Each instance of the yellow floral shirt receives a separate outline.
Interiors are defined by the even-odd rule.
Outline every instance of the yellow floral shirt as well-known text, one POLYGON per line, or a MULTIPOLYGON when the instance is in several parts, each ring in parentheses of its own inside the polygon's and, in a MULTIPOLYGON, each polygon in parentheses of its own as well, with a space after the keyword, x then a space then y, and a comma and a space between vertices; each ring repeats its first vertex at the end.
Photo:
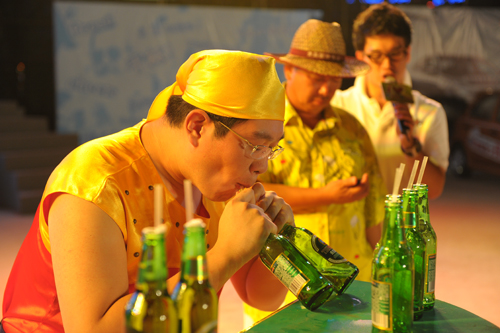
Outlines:
MULTIPOLYGON (((319 188, 334 180, 345 179, 354 176, 360 178, 364 173, 368 173, 370 189, 368 195, 363 199, 349 204, 334 204, 315 208, 306 213, 295 214, 296 225, 307 229, 326 242, 340 254, 359 268, 357 280, 370 281, 372 256, 373 251, 366 238, 366 228, 377 225, 383 221, 386 190, 371 141, 366 131, 356 118, 345 111, 337 108, 329 108, 324 111, 324 117, 313 130, 303 124, 302 120, 287 99, 285 115, 284 139, 279 144, 286 149, 276 159, 269 161, 268 171, 258 177, 260 182, 267 183, 275 183, 304 188, 319 188)), ((244 303, 244 325, 249 326, 266 317, 272 312, 261 311, 244 303)), ((297 298, 289 292, 283 304, 287 304, 297 298)))
POLYGON ((339 253, 358 267, 360 271, 358 279, 369 282, 373 251, 367 241, 365 230, 382 222, 384 217, 384 200, 386 192, 371 141, 366 131, 354 117, 345 111, 337 108, 325 109, 325 118, 318 123, 314 129, 305 126, 291 104, 287 102, 285 118, 285 136, 281 143, 285 149, 279 157, 270 161, 268 171, 259 177, 259 181, 306 188, 319 188, 334 180, 345 179, 354 175, 359 178, 365 173, 369 174, 370 191, 366 198, 352 203, 344 204, 334 204, 313 209, 305 214, 295 214, 295 225, 308 229, 326 242, 339 253))

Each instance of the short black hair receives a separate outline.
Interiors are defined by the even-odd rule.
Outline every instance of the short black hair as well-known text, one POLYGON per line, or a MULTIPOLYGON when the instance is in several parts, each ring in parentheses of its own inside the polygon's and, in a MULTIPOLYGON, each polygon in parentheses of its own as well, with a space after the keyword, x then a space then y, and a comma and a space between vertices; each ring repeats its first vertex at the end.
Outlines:
POLYGON ((366 42, 366 37, 388 34, 392 34, 404 38, 406 48, 411 44, 412 34, 412 25, 410 20, 404 12, 398 8, 386 2, 384 2, 369 7, 358 15, 354 22, 352 35, 353 45, 355 50, 363 50, 366 42))
MULTIPOLYGON (((183 100, 181 95, 172 95, 169 99, 165 116, 170 125, 174 127, 180 127, 184 121, 187 115, 193 110, 199 108, 183 100)), ((244 122, 248 119, 244 119, 229 117, 219 116, 204 110, 215 125, 215 137, 220 138, 224 137, 228 133, 228 129, 218 123, 219 121, 230 128, 235 125, 244 122)))

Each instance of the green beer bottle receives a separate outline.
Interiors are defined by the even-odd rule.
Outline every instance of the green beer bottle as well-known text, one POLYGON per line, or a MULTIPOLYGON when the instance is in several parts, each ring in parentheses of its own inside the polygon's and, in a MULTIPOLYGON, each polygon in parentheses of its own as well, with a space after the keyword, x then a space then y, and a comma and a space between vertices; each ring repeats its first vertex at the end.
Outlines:
POLYGON ((279 233, 288 239, 318 270, 323 276, 330 281, 334 288, 336 294, 340 295, 349 287, 359 273, 359 269, 343 257, 319 238, 308 230, 300 227, 295 227, 287 223, 279 233))
POLYGON ((425 184, 414 184, 413 188, 417 190, 418 195, 417 206, 417 215, 419 219, 419 230, 426 243, 425 277, 424 294, 424 310, 430 310, 434 307, 435 301, 435 281, 436 267, 437 245, 437 239, 436 234, 430 222, 428 199, 428 186, 425 184))
POLYGON ((406 239, 408 244, 413 252, 415 274, 414 275, 414 321, 422 318, 424 310, 423 304, 425 277, 425 264, 426 254, 425 250, 426 246, 425 241, 419 231, 419 223, 416 212, 417 191, 415 190, 405 188, 403 191, 403 221, 406 239))
POLYGON ((334 294, 334 289, 330 281, 321 275, 317 269, 312 265, 310 261, 306 258, 282 235, 270 234, 264 246, 260 252, 260 258, 266 267, 291 291, 306 308, 312 311, 319 307, 334 294))
POLYGON ((157 227, 148 227, 143 229, 142 234, 142 240, 143 244, 141 261, 139 265, 138 279, 136 283, 136 290, 127 304, 125 309, 126 325, 126 333, 133 333, 139 332, 150 333, 177 333, 178 321, 174 303, 170 297, 167 288, 167 272, 164 235, 165 235, 165 226, 161 225, 157 227))
POLYGON ((216 292, 209 283, 206 254, 205 225, 201 219, 194 219, 185 224, 185 236, 182 255, 180 280, 173 293, 173 297, 176 303, 179 320, 179 332, 184 333, 211 333, 217 331, 218 319, 218 298, 216 292))
POLYGON ((401 219, 401 196, 397 196, 394 201, 392 196, 387 196, 385 203, 385 217, 383 227, 383 233, 379 248, 374 254, 372 266, 372 332, 411 332, 413 321, 413 297, 414 281, 413 254, 406 241, 401 219))

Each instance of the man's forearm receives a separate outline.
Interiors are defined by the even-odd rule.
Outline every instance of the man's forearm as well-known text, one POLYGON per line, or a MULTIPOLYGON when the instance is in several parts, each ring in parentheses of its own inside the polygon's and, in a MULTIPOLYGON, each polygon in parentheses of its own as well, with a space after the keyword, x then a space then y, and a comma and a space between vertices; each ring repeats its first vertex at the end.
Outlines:
POLYGON ((257 256, 241 269, 231 280, 241 299, 246 303, 261 310, 268 311, 274 311, 280 306, 285 298, 288 289, 267 269, 258 256, 257 256))
POLYGON ((241 268, 236 262, 232 262, 227 258, 229 256, 218 254, 215 248, 211 251, 207 251, 207 264, 209 272, 209 279, 212 286, 218 293, 227 281, 241 268))
MULTIPOLYGON (((429 199, 436 199, 442 194, 444 187, 446 179, 446 173, 440 167, 435 165, 428 159, 424 172, 423 178, 421 182, 428 185, 428 195, 429 199)), ((418 172, 415 176, 414 183, 417 181, 424 156, 424 153, 420 153, 416 158, 412 158, 406 155, 407 161, 407 166, 413 166, 414 160, 420 160, 420 164, 418 172)))

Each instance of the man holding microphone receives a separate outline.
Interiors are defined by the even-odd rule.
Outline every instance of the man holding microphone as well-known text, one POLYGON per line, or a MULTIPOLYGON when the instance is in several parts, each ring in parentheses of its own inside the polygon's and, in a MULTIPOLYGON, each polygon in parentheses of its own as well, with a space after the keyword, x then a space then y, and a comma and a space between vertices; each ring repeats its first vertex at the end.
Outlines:
MULTIPOLYGON (((394 172, 401 162, 412 167, 414 160, 422 160, 425 155, 429 157, 423 180, 429 187, 429 199, 440 197, 444 187, 449 153, 448 129, 445 111, 439 103, 426 97, 414 90, 410 92, 413 103, 392 102, 390 97, 384 94, 383 84, 394 79, 400 88, 402 85, 411 86, 411 79, 406 67, 410 60, 412 27, 409 18, 399 9, 387 3, 381 3, 370 7, 359 14, 354 23, 353 32, 353 41, 356 58, 369 64, 371 68, 367 74, 357 77, 353 86, 344 91, 337 90, 331 104, 346 110, 355 116, 367 130, 374 146, 382 175, 389 193, 393 188, 394 172)), ((408 167, 403 175, 402 184, 406 184, 409 178, 411 167, 408 167)))

